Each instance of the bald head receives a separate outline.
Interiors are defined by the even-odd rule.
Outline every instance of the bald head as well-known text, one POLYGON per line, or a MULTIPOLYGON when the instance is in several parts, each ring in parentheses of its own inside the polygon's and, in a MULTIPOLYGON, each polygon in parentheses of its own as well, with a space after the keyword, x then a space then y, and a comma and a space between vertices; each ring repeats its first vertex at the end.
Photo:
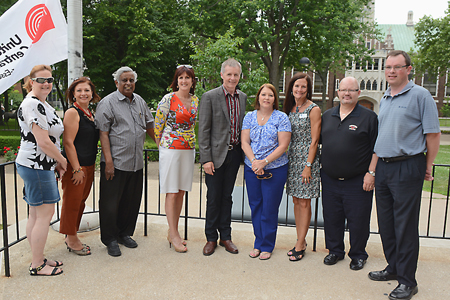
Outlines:
POLYGON ((357 102, 358 102, 358 98, 361 92, 359 89, 359 84, 357 80, 353 77, 344 77, 346 78, 342 79, 339 85, 339 88, 338 95, 342 106, 356 106, 357 102))

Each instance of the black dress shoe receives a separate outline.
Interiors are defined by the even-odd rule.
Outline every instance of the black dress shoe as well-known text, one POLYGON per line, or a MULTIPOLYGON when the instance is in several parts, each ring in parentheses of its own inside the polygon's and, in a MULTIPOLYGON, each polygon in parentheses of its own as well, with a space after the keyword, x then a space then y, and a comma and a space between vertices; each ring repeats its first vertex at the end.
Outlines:
POLYGON ((115 240, 111 242, 107 245, 108 254, 111 256, 112 256, 116 257, 121 255, 121 252, 118 244, 116 240, 115 240))
POLYGON ((360 259, 352 259, 350 265, 350 269, 353 270, 359 270, 363 269, 364 266, 366 262, 366 260, 360 259))
POLYGON ((118 243, 123 245, 128 248, 135 248, 139 245, 129 236, 118 237, 118 243))
POLYGON ((343 257, 340 257, 335 254, 328 254, 324 259, 324 264, 329 265, 333 265, 337 263, 338 261, 343 259, 343 257))
POLYGON ((382 281, 397 280, 397 276, 396 274, 392 274, 386 271, 387 270, 383 270, 381 271, 375 271, 369 272, 368 276, 371 280, 378 281, 382 281))
POLYGON ((407 300, 411 299, 413 295, 417 294, 418 290, 418 289, 417 285, 413 287, 409 287, 403 284, 399 284, 389 295, 389 299, 394 300, 407 300))

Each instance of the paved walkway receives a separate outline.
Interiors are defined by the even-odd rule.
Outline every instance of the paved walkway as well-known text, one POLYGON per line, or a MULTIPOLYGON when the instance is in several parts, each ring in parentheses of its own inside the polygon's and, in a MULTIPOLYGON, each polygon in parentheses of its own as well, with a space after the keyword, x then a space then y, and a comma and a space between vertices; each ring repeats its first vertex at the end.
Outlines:
MULTIPOLYGON (((326 266, 321 262, 327 253, 321 231, 319 231, 317 252, 312 252, 312 232, 307 233, 308 249, 303 260, 296 262, 289 262, 286 253, 293 245, 295 238, 295 228, 280 227, 276 246, 271 260, 265 261, 250 258, 247 253, 252 249, 253 237, 251 224, 233 223, 233 239, 240 251, 238 255, 230 254, 220 246, 212 256, 206 257, 201 254, 205 240, 203 232, 204 220, 189 220, 188 252, 181 255, 168 247, 166 218, 149 216, 148 236, 143 237, 143 223, 138 223, 135 238, 140 246, 134 250, 121 246, 122 256, 115 258, 107 255, 106 247, 101 244, 98 230, 81 234, 82 240, 91 246, 93 255, 81 257, 67 251, 63 243, 63 236, 51 229, 45 251, 47 257, 62 260, 64 264, 64 274, 54 277, 33 277, 28 274, 28 268, 31 258, 28 242, 24 241, 11 248, 11 259, 12 277, 0 279, 0 292, 2 299, 47 299, 51 298, 66 299, 278 299, 387 299, 387 294, 396 286, 396 282, 374 282, 368 279, 367 273, 372 270, 379 270, 386 267, 378 235, 371 235, 367 249, 370 256, 364 270, 350 271, 348 257, 333 266, 326 266)), ((417 276, 420 292, 412 299, 447 299, 450 292, 448 285, 450 265, 450 241, 422 239, 417 276)))

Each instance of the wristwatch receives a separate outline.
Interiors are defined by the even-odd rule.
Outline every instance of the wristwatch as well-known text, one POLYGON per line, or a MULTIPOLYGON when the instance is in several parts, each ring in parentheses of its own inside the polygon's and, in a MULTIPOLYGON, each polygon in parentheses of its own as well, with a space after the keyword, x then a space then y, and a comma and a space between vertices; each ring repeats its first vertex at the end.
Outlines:
POLYGON ((375 172, 374 171, 370 171, 369 169, 368 173, 374 177, 375 177, 375 172))
POLYGON ((313 165, 309 162, 307 162, 306 165, 307 167, 311 167, 313 165))
POLYGON ((267 158, 264 159, 267 164, 269 164, 269 160, 268 162, 267 158))

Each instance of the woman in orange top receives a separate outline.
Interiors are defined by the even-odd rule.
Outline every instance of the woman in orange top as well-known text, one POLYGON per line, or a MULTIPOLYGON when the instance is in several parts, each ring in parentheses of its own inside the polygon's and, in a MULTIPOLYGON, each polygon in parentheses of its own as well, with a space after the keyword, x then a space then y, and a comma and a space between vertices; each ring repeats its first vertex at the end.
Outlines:
POLYGON ((177 67, 171 86, 173 92, 164 96, 158 106, 155 118, 155 136, 159 149, 159 163, 160 185, 161 193, 166 193, 166 198, 165 209, 169 227, 168 240, 170 245, 174 245, 175 251, 183 253, 187 251, 184 240, 182 240, 178 231, 178 223, 183 203, 183 197, 186 191, 190 191, 192 187, 192 183, 195 154, 195 132, 194 130, 198 107, 198 98, 194 95, 195 87, 195 75, 191 65, 182 65, 177 67))

